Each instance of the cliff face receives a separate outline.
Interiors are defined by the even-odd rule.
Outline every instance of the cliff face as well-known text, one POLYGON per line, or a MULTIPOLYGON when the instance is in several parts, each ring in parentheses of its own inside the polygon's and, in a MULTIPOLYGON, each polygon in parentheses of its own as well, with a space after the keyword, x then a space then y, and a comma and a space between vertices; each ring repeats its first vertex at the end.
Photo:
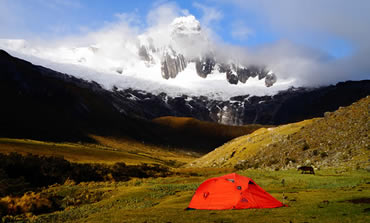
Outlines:
POLYGON ((229 58, 225 63, 225 59, 221 60, 217 58, 212 49, 210 42, 203 36, 202 29, 199 22, 192 16, 175 18, 170 26, 171 32, 170 41, 164 46, 156 47, 151 40, 150 36, 141 36, 142 40, 141 45, 138 46, 138 52, 141 59, 145 61, 153 61, 153 58, 157 58, 160 54, 161 74, 164 79, 176 78, 176 76, 192 63, 191 65, 195 67, 196 72, 198 76, 205 78, 217 72, 221 73, 225 75, 225 80, 234 85, 239 84, 245 84, 250 77, 258 77, 258 81, 264 79, 266 87, 271 87, 277 80, 277 76, 264 66, 251 65, 245 66, 238 63, 232 58, 229 58), (204 49, 190 49, 198 52, 197 54, 189 53, 187 47, 192 46, 193 45, 204 49), (158 49, 156 50, 146 50, 148 49, 158 49))
POLYGON ((211 57, 206 57, 204 58, 198 58, 197 57, 195 67, 196 65, 196 71, 199 76, 203 78, 205 78, 214 71, 214 68, 216 64, 216 61, 211 57))
POLYGON ((181 54, 177 54, 171 47, 167 47, 169 48, 165 50, 164 54, 161 59, 161 73, 163 78, 166 79, 172 78, 176 78, 177 74, 184 70, 186 68, 187 64, 185 57, 181 54))

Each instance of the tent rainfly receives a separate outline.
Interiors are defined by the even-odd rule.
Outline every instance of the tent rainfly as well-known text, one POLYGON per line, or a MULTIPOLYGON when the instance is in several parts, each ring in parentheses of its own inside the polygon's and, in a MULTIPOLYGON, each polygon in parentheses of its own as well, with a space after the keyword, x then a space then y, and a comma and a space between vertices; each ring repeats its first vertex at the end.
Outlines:
POLYGON ((234 173, 214 178, 210 178, 201 184, 196 191, 187 209, 203 209, 212 210, 235 209, 262 208, 274 208, 286 206, 266 192, 251 179, 234 173))

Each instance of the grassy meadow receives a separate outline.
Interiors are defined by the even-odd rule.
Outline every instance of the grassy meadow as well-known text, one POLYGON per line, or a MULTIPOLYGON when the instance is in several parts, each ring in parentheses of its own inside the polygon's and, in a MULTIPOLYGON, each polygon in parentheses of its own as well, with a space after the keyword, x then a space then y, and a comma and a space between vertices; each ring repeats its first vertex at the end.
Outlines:
POLYGON ((231 171, 226 169, 194 169, 190 171, 179 170, 172 176, 164 178, 133 179, 127 182, 81 183, 77 185, 57 185, 40 193, 74 193, 79 190, 87 194, 101 194, 101 200, 93 203, 87 203, 80 205, 72 205, 63 210, 48 214, 43 214, 33 218, 35 222, 168 222, 297 222, 370 222, 370 173, 363 170, 339 170, 329 169, 320 171, 315 175, 301 174, 295 170, 283 171, 275 171, 249 170, 238 173, 250 177, 278 200, 283 201, 288 207, 269 209, 226 210, 222 211, 203 210, 185 211, 195 190, 201 182, 210 177, 222 175, 231 171))
MULTIPOLYGON (((0 198, 0 214, 3 222, 158 222, 289 222, 370 222, 370 172, 364 169, 343 168, 323 168, 316 171, 316 175, 302 174, 295 169, 274 171, 269 171, 258 169, 237 170, 239 174, 249 177, 273 196, 289 206, 275 209, 254 209, 217 211, 213 210, 198 210, 188 211, 184 210, 189 203, 197 187, 205 180, 211 177, 219 176, 237 171, 232 168, 182 168, 182 164, 191 162, 197 158, 197 154, 166 148, 166 149, 134 141, 114 139, 95 136, 99 144, 87 144, 53 143, 21 139, 0 139, 0 151, 4 154, 15 152, 25 155, 30 153, 35 155, 64 157, 68 162, 84 164, 90 164, 112 165, 117 162, 124 162, 128 165, 134 165, 146 163, 159 165, 165 167, 170 171, 163 177, 159 174, 154 174, 143 178, 131 177, 124 180, 108 177, 100 181, 77 182, 69 178, 62 183, 45 186, 31 192, 27 192, 23 195, 16 195, 0 198)), ((5 186, 0 179, 0 189, 5 186)))

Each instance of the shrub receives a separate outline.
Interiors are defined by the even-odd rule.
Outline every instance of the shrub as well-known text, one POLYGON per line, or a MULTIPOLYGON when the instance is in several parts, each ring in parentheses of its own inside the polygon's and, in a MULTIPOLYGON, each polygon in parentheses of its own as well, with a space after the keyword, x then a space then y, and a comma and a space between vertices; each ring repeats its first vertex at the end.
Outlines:
POLYGON ((269 165, 267 166, 270 166, 278 163, 280 161, 274 158, 270 159, 272 160, 269 160, 267 164, 269 165))
POLYGON ((255 163, 253 166, 254 169, 258 169, 260 164, 259 163, 255 163))
POLYGON ((321 158, 324 158, 328 156, 328 153, 326 152, 321 152, 320 154, 321 158))
POLYGON ((1 199, 2 204, 4 209, 4 206, 6 210, 6 214, 12 215, 16 215, 18 214, 31 212, 35 214, 37 214, 49 212, 52 206, 52 202, 46 198, 41 196, 40 194, 35 194, 34 192, 30 192, 25 194, 21 197, 10 197, 8 196, 1 199))
POLYGON ((8 212, 7 203, 3 201, 0 201, 0 217, 5 216, 7 213, 8 212))
POLYGON ((313 155, 316 156, 319 154, 319 153, 317 149, 316 149, 314 150, 313 151, 313 155))
POLYGON ((310 148, 308 143, 305 141, 304 142, 302 148, 303 151, 308 150, 310 148))
POLYGON ((235 166, 234 164, 234 169, 239 170, 247 169, 249 166, 248 167, 248 162, 245 160, 240 160, 240 162, 239 160, 235 166))
POLYGON ((285 164, 287 165, 290 163, 288 162, 296 163, 296 160, 293 158, 289 158, 289 157, 285 159, 285 164))

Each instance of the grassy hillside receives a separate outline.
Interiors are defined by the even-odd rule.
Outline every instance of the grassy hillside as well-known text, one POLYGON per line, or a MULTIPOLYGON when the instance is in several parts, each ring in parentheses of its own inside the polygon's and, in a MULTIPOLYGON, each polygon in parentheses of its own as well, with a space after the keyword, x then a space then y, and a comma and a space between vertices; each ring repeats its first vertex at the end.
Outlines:
POLYGON ((130 139, 123 139, 117 140, 110 138, 91 135, 89 136, 101 143, 100 144, 72 143, 60 143, 48 142, 24 139, 18 139, 0 138, 0 153, 7 154, 15 152, 25 155, 29 153, 36 155, 62 157, 71 162, 84 163, 97 163, 112 164, 118 162, 124 162, 128 164, 153 163, 171 166, 177 166, 188 162, 194 159, 195 154, 182 152, 181 150, 174 149, 171 151, 155 146, 130 139))
POLYGON ((169 144, 187 148, 199 148, 192 151, 198 151, 203 153, 212 151, 213 149, 234 138, 251 133, 258 129, 266 126, 255 124, 240 126, 233 126, 214 123, 210 122, 200 121, 196 119, 187 117, 177 117, 167 116, 154 119, 153 122, 159 125, 158 131, 162 134, 161 135, 169 144))
POLYGON ((239 137, 231 141, 216 149, 212 152, 196 160, 188 165, 194 167, 234 167, 242 169, 247 168, 270 168, 274 169, 285 168, 294 168, 298 165, 314 165, 315 167, 342 166, 350 166, 354 168, 363 168, 369 165, 370 150, 368 137, 370 126, 369 114, 370 100, 369 96, 347 107, 343 107, 332 113, 325 113, 325 118, 318 118, 281 126, 274 128, 262 128, 249 135, 239 137))

